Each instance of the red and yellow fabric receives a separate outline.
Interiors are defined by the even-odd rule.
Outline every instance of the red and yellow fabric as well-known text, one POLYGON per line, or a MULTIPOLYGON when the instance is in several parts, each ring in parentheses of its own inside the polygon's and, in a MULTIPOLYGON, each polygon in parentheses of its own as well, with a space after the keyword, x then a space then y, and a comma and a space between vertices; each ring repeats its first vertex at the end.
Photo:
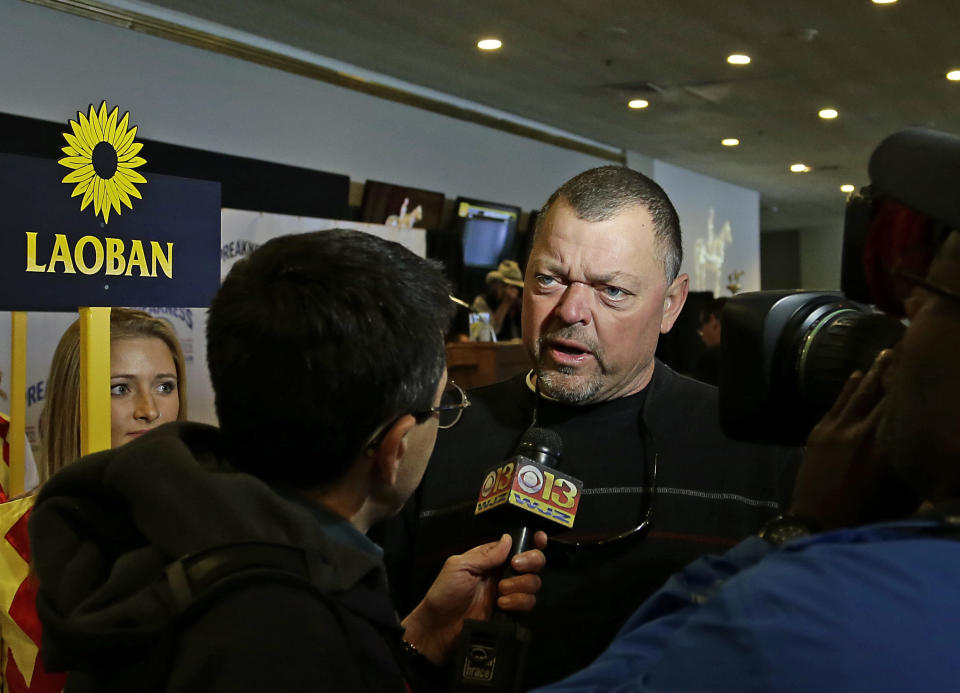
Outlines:
POLYGON ((35 606, 37 590, 36 578, 30 572, 29 560, 30 554, 27 525, 35 496, 30 495, 0 504, 0 598, 0 630, 2 689, 3 693, 61 693, 65 683, 65 675, 61 673, 52 674, 44 671, 39 654, 41 628, 35 606))
POLYGON ((10 423, 8 418, 0 413, 0 444, 2 444, 2 448, 0 448, 0 454, 2 454, 2 464, 0 464, 0 502, 7 501, 6 487, 7 489, 7 480, 9 475, 10 453, 8 437, 9 433, 10 423))
MULTIPOLYGON (((0 464, 0 502, 5 502, 9 498, 8 486, 10 459, 9 437, 10 425, 9 417, 0 412, 0 460, 3 460, 0 464)), ((34 489, 38 483, 37 467, 28 441, 25 446, 24 467, 24 488, 28 491, 34 489)))

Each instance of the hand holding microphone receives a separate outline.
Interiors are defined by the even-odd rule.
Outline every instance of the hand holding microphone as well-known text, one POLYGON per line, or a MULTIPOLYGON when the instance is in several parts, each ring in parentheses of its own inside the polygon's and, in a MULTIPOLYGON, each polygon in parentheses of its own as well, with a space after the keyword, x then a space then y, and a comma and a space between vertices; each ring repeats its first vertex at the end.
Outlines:
POLYGON ((562 445, 556 432, 532 427, 524 434, 514 456, 485 473, 475 514, 499 508, 511 530, 498 540, 450 557, 424 598, 403 622, 404 639, 435 664, 444 663, 460 635, 460 647, 454 667, 453 690, 514 691, 519 684, 529 633, 506 614, 532 610, 540 584, 539 571, 545 564, 546 533, 535 528, 555 523, 570 528, 573 524, 582 488, 581 482, 557 471, 562 445))
MULTIPOLYGON (((514 455, 484 474, 475 513, 479 514, 498 508, 510 530, 509 561, 504 570, 505 579, 499 583, 502 589, 538 576, 517 575, 517 561, 523 559, 531 545, 545 546, 545 533, 535 528, 556 523, 568 528, 573 525, 582 487, 581 481, 557 471, 562 447, 559 435, 547 429, 531 428, 524 434, 514 455)), ((468 619, 464 622, 451 685, 452 691, 518 691, 520 686, 525 655, 530 639, 530 632, 500 610, 489 620, 468 619)), ((530 593, 526 601, 532 609, 535 598, 530 593)))
POLYGON ((502 611, 517 612, 529 611, 534 607, 541 582, 537 573, 545 564, 543 549, 548 541, 544 532, 537 532, 534 537, 535 548, 512 556, 512 541, 507 533, 497 541, 476 547, 464 553, 449 557, 424 598, 402 623, 405 629, 404 639, 435 664, 441 664, 447 660, 467 619, 483 621, 490 618, 496 608, 502 611), (500 570, 510 554, 514 576, 498 579, 500 570))
POLYGON ((514 455, 502 464, 489 470, 484 477, 475 511, 476 515, 501 507, 500 512, 511 514, 510 531, 513 542, 511 557, 529 548, 532 534, 531 526, 548 526, 555 523, 568 528, 573 526, 583 486, 581 481, 558 471, 563 442, 553 430, 533 427, 525 432, 514 455))

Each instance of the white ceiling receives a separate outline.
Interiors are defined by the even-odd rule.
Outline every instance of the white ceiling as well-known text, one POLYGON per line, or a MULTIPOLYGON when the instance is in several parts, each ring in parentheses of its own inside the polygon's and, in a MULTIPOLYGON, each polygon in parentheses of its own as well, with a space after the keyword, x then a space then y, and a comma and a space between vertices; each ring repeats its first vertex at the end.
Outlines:
POLYGON ((843 213, 842 183, 867 184, 866 165, 872 148, 887 134, 917 124, 960 133, 960 83, 945 80, 946 71, 960 68, 960 0, 905 0, 883 7, 866 0, 408 0, 236 0, 208 2, 193 0, 151 0, 151 4, 192 15, 525 117, 623 149, 627 149, 760 191, 763 230, 793 229, 840 223, 843 213), (486 35, 500 38, 505 46, 495 54, 477 51, 475 42, 486 35), (732 52, 748 53, 754 60, 746 67, 731 67, 724 59, 732 52), (651 106, 639 112, 626 108, 627 99, 645 97, 651 106), (839 119, 823 121, 816 114, 824 105, 839 109, 839 119), (809 174, 792 174, 787 167, 798 160, 814 167, 809 174), (723 137, 738 137, 742 145, 733 149, 720 146, 723 137))

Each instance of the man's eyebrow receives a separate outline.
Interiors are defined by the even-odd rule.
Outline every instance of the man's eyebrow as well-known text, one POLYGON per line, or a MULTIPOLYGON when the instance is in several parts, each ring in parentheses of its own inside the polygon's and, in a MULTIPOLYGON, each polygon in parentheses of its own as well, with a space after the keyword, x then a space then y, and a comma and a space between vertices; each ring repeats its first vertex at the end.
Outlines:
POLYGON ((614 283, 633 282, 640 283, 640 279, 638 276, 628 272, 620 271, 612 271, 607 273, 594 275, 592 277, 592 282, 607 284, 614 283))
POLYGON ((632 291, 638 291, 645 285, 641 277, 629 272, 616 270, 608 272, 588 275, 588 283, 592 285, 615 286, 624 289, 628 289, 632 291))
MULTIPOLYGON (((613 271, 589 275, 588 279, 591 284, 610 284, 619 285, 626 284, 634 286, 641 285, 643 283, 638 275, 628 272, 620 270, 611 270, 613 271)), ((542 263, 541 271, 561 275, 566 277, 567 273, 558 261, 547 260, 542 263)))

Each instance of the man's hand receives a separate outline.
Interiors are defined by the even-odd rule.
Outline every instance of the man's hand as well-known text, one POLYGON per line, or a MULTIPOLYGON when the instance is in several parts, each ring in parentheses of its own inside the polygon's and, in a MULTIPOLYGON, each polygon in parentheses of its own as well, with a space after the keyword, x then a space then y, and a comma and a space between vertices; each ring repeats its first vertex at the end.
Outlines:
POLYGON ((537 532, 535 536, 535 548, 512 557, 511 566, 518 575, 500 580, 501 568, 509 553, 512 541, 507 533, 497 542, 488 543, 447 559, 441 571, 424 598, 402 623, 405 629, 404 639, 435 664, 442 664, 451 654, 465 619, 483 620, 489 618, 495 605, 505 611, 532 611, 541 582, 537 574, 545 564, 544 548, 547 540, 545 533, 537 532))
POLYGON ((904 490, 876 445, 877 426, 883 414, 884 398, 882 379, 892 360, 892 351, 883 350, 865 375, 856 370, 849 378, 833 406, 811 431, 802 463, 798 471, 791 514, 813 519, 825 530, 902 517, 917 507, 918 500, 904 490))

